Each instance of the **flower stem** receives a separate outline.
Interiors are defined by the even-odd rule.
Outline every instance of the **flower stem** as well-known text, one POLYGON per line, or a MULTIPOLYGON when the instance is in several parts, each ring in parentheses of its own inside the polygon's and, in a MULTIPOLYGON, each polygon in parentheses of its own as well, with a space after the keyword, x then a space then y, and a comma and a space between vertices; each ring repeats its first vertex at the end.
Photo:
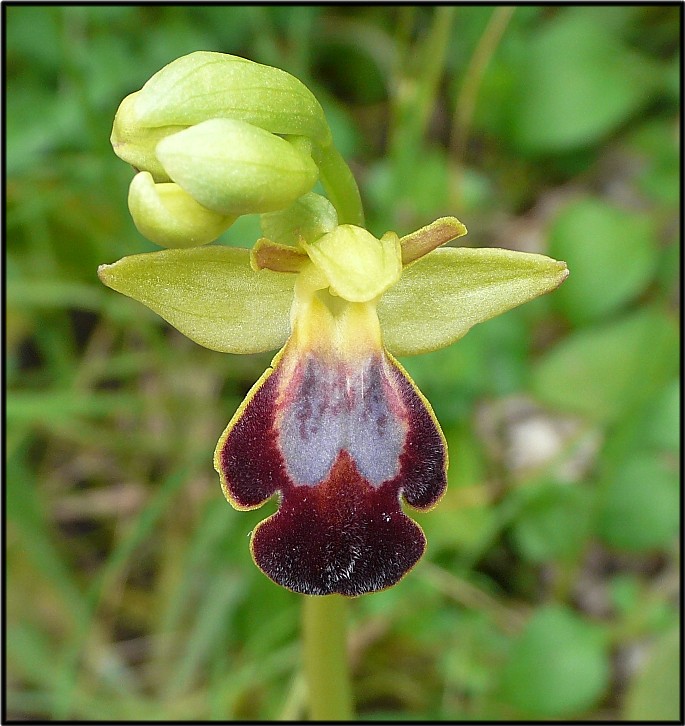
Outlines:
POLYGON ((337 211, 339 224, 352 224, 364 227, 364 213, 359 190, 351 170, 336 147, 331 143, 316 155, 315 160, 319 168, 321 182, 330 201, 337 211))
POLYGON ((338 594, 326 596, 304 596, 303 605, 303 645, 304 671, 308 687, 310 720, 353 720, 352 700, 347 658, 346 637, 347 613, 347 600, 338 594))

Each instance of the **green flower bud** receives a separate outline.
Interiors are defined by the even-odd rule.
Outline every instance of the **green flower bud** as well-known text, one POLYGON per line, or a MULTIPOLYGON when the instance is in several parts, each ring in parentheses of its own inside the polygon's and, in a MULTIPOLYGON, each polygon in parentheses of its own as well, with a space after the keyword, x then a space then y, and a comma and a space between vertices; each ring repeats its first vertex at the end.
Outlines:
POLYGON ((145 170, 150 172, 156 181, 160 182, 169 181, 169 177, 156 157, 155 150, 157 143, 167 136, 182 130, 184 126, 175 125, 151 128, 142 126, 135 110, 135 99, 140 92, 136 92, 126 97, 121 103, 116 113, 110 140, 114 151, 120 158, 130 164, 138 170, 145 170))
POLYGON ((315 97, 303 83, 283 70, 253 62, 243 58, 215 52, 198 51, 182 57, 170 63, 149 79, 135 98, 135 112, 140 124, 145 127, 190 126, 214 118, 228 118, 242 121, 276 134, 308 136, 323 146, 330 144, 331 136, 322 108, 315 97))
POLYGON ((287 141, 267 131, 242 121, 227 119, 213 119, 195 125, 163 139, 156 147, 157 156, 170 178, 202 205, 220 214, 233 215, 270 212, 285 208, 312 188, 318 177, 318 168, 311 158, 302 153, 287 141))
POLYGON ((134 177, 129 188, 128 205, 135 225, 142 235, 162 247, 183 248, 204 245, 214 240, 235 221, 235 216, 226 216, 215 213, 201 205, 174 183, 165 183, 155 184, 151 174, 147 172, 141 172, 134 177))

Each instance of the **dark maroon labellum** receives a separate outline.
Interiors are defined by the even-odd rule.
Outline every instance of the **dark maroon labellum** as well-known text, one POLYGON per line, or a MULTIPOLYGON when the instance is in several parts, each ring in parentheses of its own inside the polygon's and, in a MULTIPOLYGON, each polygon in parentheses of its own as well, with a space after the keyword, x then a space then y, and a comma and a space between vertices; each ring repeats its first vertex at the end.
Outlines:
POLYGON ((258 507, 276 492, 280 492, 280 509, 255 529, 250 546, 257 565, 275 582, 297 592, 313 595, 337 593, 353 596, 386 588, 398 582, 423 554, 426 540, 420 527, 402 512, 400 498, 415 508, 428 509, 438 501, 446 486, 446 452, 443 438, 431 409, 398 364, 380 352, 368 357, 360 364, 326 360, 310 352, 287 366, 287 347, 269 376, 258 386, 226 431, 218 449, 217 464, 227 496, 236 507, 244 509, 258 507))

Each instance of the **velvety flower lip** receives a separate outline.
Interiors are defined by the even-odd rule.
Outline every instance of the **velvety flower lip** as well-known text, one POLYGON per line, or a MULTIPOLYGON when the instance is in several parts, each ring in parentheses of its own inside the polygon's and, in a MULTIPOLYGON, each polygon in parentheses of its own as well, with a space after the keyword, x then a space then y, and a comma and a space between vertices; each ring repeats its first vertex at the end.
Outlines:
POLYGON ((395 360, 381 350, 354 362, 327 357, 319 352, 302 352, 294 342, 277 355, 272 367, 255 386, 219 441, 214 461, 227 497, 239 510, 257 507, 278 491, 280 495, 279 510, 253 530, 250 549, 258 566, 275 582, 297 592, 313 595, 337 593, 352 596, 383 589, 395 584, 419 560, 426 546, 421 528, 401 511, 401 498, 417 509, 428 509, 438 501, 446 488, 446 451, 444 439, 430 407, 395 360))

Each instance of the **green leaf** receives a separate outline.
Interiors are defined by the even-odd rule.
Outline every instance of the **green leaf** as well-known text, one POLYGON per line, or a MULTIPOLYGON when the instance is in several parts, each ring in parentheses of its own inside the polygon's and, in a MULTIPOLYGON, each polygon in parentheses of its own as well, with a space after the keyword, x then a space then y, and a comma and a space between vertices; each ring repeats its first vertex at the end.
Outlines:
POLYGON ((554 301, 574 324, 581 324, 595 320, 616 311, 644 291, 655 271, 657 260, 657 245, 652 217, 624 211, 592 197, 569 204, 555 220, 550 231, 550 254, 565 260, 573 273, 569 280, 554 297, 554 301))
POLYGON ((639 450, 659 455, 678 456, 681 448, 681 389, 679 379, 673 379, 664 385, 650 397, 641 408, 611 427, 602 449, 603 466, 612 470, 621 465, 624 460, 639 450))
POLYGON ((378 310, 386 347, 395 355, 412 355, 442 348, 464 336, 473 325, 487 320, 554 289, 565 279, 568 273, 565 263, 540 255, 493 248, 476 249, 459 247, 435 250, 405 269, 399 282, 384 294, 379 303, 378 310))
POLYGON ((674 379, 654 393, 646 403, 612 424, 606 435, 598 465, 598 479, 602 482, 610 482, 626 468, 626 463, 637 458, 652 459, 664 462, 676 461, 680 451, 681 426, 680 421, 680 380, 674 379))
POLYGON ((524 557, 533 562, 542 562, 554 559, 570 560, 582 550, 589 532, 591 499, 587 490, 573 485, 554 484, 548 484, 529 492, 520 492, 525 496, 526 500, 514 523, 512 532, 515 544, 524 557))
POLYGON ((610 668, 608 654, 599 631, 566 608, 554 606, 543 607, 534 614, 513 646, 501 676, 501 696, 523 714, 536 717, 549 718, 579 714, 596 704, 608 685, 610 668))
POLYGON ((627 460, 600 485, 597 521, 597 532, 609 545, 628 551, 639 551, 668 547, 677 537, 680 519, 680 500, 676 465, 664 458, 641 451, 627 460))
POLYGON ((535 151, 562 150, 595 142, 634 114, 654 96, 659 77, 649 60, 628 49, 587 7, 581 12, 574 13, 561 11, 540 30, 531 35, 519 73, 518 103, 514 107, 514 136, 523 147, 535 151))
POLYGON ((642 123, 628 140, 630 151, 638 157, 637 171, 637 182, 641 191, 650 198, 659 203, 677 206, 680 200, 680 173, 679 124, 675 118, 659 118, 655 120, 642 123))
POLYGON ((682 665, 680 646, 681 641, 679 628, 676 627, 655 642, 648 661, 632 680, 627 691, 623 713, 623 720, 630 721, 667 722, 678 723, 680 716, 682 665))
POLYGON ((674 379, 664 386, 649 403, 643 419, 640 423, 644 443, 651 446, 668 450, 676 453, 680 451, 681 434, 681 388, 679 379, 674 379))
POLYGON ((546 403, 561 410, 572 411, 600 421, 613 421, 634 407, 645 402, 678 372, 678 331, 673 321, 658 309, 648 308, 627 316, 618 321, 575 332, 549 351, 540 360, 533 371, 532 387, 537 396, 546 403))
POLYGON ((168 250, 126 257, 110 265, 102 265, 97 272, 105 285, 143 303, 196 343, 217 351, 235 353, 253 353, 281 347, 289 333, 289 313, 293 297, 295 275, 267 270, 254 271, 250 266, 248 250, 215 246, 199 248, 168 250))

